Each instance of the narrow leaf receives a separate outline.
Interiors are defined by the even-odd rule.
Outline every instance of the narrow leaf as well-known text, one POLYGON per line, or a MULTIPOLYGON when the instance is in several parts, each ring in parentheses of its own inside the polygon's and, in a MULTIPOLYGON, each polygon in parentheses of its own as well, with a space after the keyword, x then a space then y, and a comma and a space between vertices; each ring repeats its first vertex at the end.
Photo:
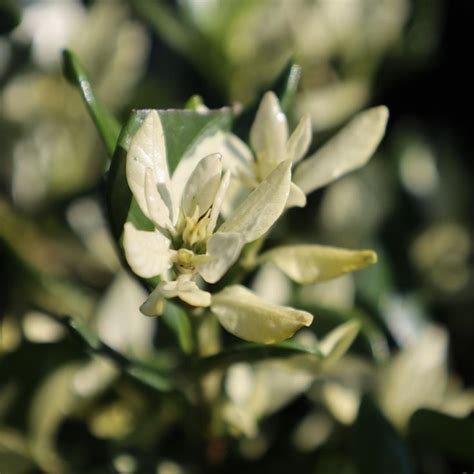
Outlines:
POLYGON ((112 113, 107 110, 107 109, 94 93, 93 88, 88 76, 76 55, 71 50, 63 50, 63 71, 64 75, 69 82, 80 90, 83 99, 90 115, 105 145, 109 157, 112 157, 115 149, 120 132, 121 126, 112 113))

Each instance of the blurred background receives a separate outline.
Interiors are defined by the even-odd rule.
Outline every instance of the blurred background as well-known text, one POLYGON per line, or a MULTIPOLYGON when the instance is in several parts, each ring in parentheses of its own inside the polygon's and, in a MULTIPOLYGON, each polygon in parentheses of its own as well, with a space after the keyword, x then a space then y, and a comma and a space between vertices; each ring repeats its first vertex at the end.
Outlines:
POLYGON ((469 1, 427 0, 1 0, 0 5, 0 266, 3 283, 0 287, 0 472, 155 472, 159 474, 219 472, 388 473, 458 473, 474 470, 474 382, 473 159, 474 139, 469 111, 472 83, 468 57, 474 5, 469 1), (338 246, 376 248, 380 261, 376 267, 323 284, 296 288, 272 267, 265 267, 247 281, 259 293, 314 312, 314 331, 301 337, 321 337, 338 323, 356 317, 364 321, 362 334, 348 355, 323 374, 311 378, 272 361, 253 365, 236 364, 225 374, 214 414, 224 434, 211 442, 186 427, 187 416, 179 402, 135 385, 104 359, 91 357, 47 312, 80 316, 114 349, 142 360, 155 361, 158 349, 169 348, 164 357, 173 357, 172 343, 155 321, 141 316, 138 310, 144 290, 122 270, 102 212, 102 177, 108 166, 107 155, 78 92, 62 77, 61 52, 66 47, 77 53, 101 99, 123 124, 132 108, 180 108, 197 93, 209 108, 233 104, 252 105, 292 59, 303 67, 301 83, 288 114, 292 125, 305 113, 311 114, 314 151, 361 109, 385 103, 391 111, 385 139, 367 167, 312 195, 305 209, 292 209, 275 231, 274 240, 296 241, 309 240, 338 246))

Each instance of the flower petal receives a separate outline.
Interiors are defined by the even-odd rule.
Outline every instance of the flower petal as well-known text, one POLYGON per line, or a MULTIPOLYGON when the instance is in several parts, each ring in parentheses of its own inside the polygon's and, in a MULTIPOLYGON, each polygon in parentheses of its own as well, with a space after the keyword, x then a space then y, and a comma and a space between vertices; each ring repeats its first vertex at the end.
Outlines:
POLYGON ((299 164, 294 174, 294 182, 307 194, 366 164, 378 146, 384 134, 388 116, 388 109, 384 106, 379 106, 360 113, 354 118, 326 144, 313 155, 299 164))
POLYGON ((267 232, 283 211, 288 198, 291 180, 291 161, 287 160, 282 163, 261 183, 252 192, 238 207, 231 217, 223 223, 219 230, 221 232, 235 232, 243 234, 245 241, 250 242, 257 239, 267 232))
POLYGON ((306 153, 310 145, 312 136, 312 130, 310 118, 308 114, 305 114, 298 124, 296 128, 291 135, 286 145, 286 158, 292 160, 293 164, 301 160, 306 153))
POLYGON ((288 139, 288 126, 286 117, 281 109, 277 96, 272 92, 267 92, 264 96, 260 104, 250 132, 250 143, 257 157, 257 158, 263 179, 271 172, 278 163, 286 159, 286 143, 288 139))
POLYGON ((173 191, 173 195, 180 203, 184 188, 192 173, 203 157, 216 153, 219 153, 222 157, 222 163, 223 169, 231 171, 233 175, 238 175, 242 174, 252 176, 253 155, 247 146, 239 139, 235 135, 218 130, 214 133, 207 135, 197 142, 197 144, 191 148, 179 162, 171 178, 173 191))
POLYGON ((165 273, 171 266, 171 258, 172 252, 169 248, 171 242, 158 231, 145 231, 137 230, 132 223, 127 222, 124 227, 123 245, 127 261, 134 273, 143 278, 150 278, 165 273))
POLYGON ((245 287, 238 285, 228 287, 221 292, 212 296, 211 311, 217 315, 219 321, 225 329, 236 336, 248 341, 270 344, 284 340, 290 337, 299 329, 304 326, 309 326, 313 320, 313 316, 309 313, 289 307, 281 306, 269 303, 261 299, 245 287))
POLYGON ((150 294, 148 298, 140 308, 140 311, 147 316, 154 316, 161 315, 164 308, 165 300, 177 297, 189 305, 199 307, 206 307, 210 305, 211 301, 211 294, 200 289, 194 281, 190 280, 187 275, 183 275, 174 281, 164 281, 158 284, 154 291, 150 294))
POLYGON ((215 153, 202 158, 195 168, 186 184, 182 198, 182 208, 186 216, 193 216, 197 205, 200 216, 207 212, 213 203, 221 181, 222 166, 221 159, 221 155, 215 153))
POLYGON ((197 270, 205 281, 209 283, 214 283, 218 281, 238 258, 245 242, 241 234, 235 233, 224 233, 218 232, 212 235, 208 241, 207 248, 207 253, 210 259, 206 262, 197 266, 197 270))
POLYGON ((329 280, 337 277, 343 274, 361 269, 377 262, 377 255, 372 250, 360 250, 356 251, 332 247, 316 245, 291 245, 287 246, 278 247, 267 252, 260 257, 261 262, 269 261, 273 263, 290 278, 301 284, 309 284, 329 280))
POLYGON ((158 192, 153 174, 152 168, 147 168, 145 175, 145 194, 148 213, 147 215, 158 229, 165 229, 173 234, 174 231, 174 227, 170 219, 170 213, 168 208, 158 192))
POLYGON ((146 316, 152 317, 161 315, 163 312, 165 303, 165 299, 163 295, 159 284, 148 297, 145 301, 140 307, 140 312, 146 316))
POLYGON ((297 207, 304 207, 307 201, 305 193, 295 184, 292 182, 290 186, 290 191, 288 199, 286 204, 286 208, 297 207))
POLYGON ((152 174, 158 190, 169 209, 172 210, 173 205, 169 183, 169 177, 168 166, 166 158, 166 150, 163 130, 160 118, 156 111, 151 111, 146 117, 143 123, 134 136, 131 143, 127 156, 126 171, 128 184, 142 212, 148 217, 148 209, 145 194, 145 173, 148 168, 152 170, 152 174))
POLYGON ((159 283, 162 295, 166 298, 172 298, 177 297, 188 304, 193 305, 191 306, 205 307, 209 306, 211 302, 211 294, 200 289, 194 281, 190 280, 187 275, 183 275, 175 281, 159 283))
POLYGON ((230 182, 231 173, 228 169, 222 178, 218 189, 215 195, 214 201, 212 205, 209 221, 207 228, 208 233, 212 234, 215 228, 221 209, 223 205, 230 182))

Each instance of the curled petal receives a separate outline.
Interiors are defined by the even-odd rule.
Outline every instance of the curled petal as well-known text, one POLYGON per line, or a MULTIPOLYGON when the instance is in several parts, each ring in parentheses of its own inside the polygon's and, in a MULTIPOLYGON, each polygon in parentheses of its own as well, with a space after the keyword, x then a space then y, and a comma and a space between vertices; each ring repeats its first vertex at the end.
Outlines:
POLYGON ((209 259, 204 263, 197 266, 197 270, 205 281, 209 283, 214 283, 218 281, 238 258, 245 242, 240 234, 236 233, 224 233, 218 232, 212 235, 208 241, 207 248, 207 252, 209 259))
POLYGON ((163 311, 165 299, 169 299, 177 297, 189 305, 199 307, 206 307, 210 305, 211 301, 211 294, 200 289, 195 282, 184 276, 183 276, 174 281, 164 281, 158 284, 154 291, 150 295, 140 309, 142 313, 148 316, 154 316, 161 315, 163 311))
POLYGON ((231 217, 223 223, 218 231, 227 233, 234 232, 242 234, 246 242, 250 242, 256 240, 268 231, 284 210, 288 197, 290 189, 291 177, 291 161, 287 160, 279 164, 276 169, 262 182, 252 192, 238 207, 231 217))
POLYGON ((250 143, 256 155, 259 166, 262 171, 262 177, 266 177, 274 168, 280 162, 286 159, 286 145, 288 138, 288 126, 286 117, 281 109, 277 96, 272 92, 267 92, 262 99, 250 132, 250 143))
POLYGON ((171 267, 171 262, 173 251, 169 249, 171 242, 158 231, 145 231, 137 230, 132 223, 127 222, 124 227, 124 232, 123 243, 126 259, 134 273, 143 278, 149 278, 163 274, 171 267))
POLYGON ((209 234, 212 234, 215 228, 221 209, 223 205, 230 182, 231 173, 228 169, 224 174, 220 182, 219 187, 215 195, 214 202, 213 202, 208 225, 207 230, 209 234))
POLYGON ((294 182, 307 194, 366 164, 376 149, 383 137, 388 117, 388 109, 384 106, 379 106, 360 113, 354 118, 339 132, 335 136, 313 155, 299 164, 294 174, 294 182))
POLYGON ((289 277, 298 283, 303 284, 308 284, 320 282, 332 279, 349 272, 355 271, 364 268, 369 265, 376 263, 377 259, 377 255, 372 250, 360 250, 356 251, 332 247, 316 245, 289 245, 275 248, 267 252, 260 257, 261 262, 269 261, 273 263, 289 277))
POLYGON ((170 219, 170 213, 168 208, 158 191, 156 185, 153 170, 147 167, 145 177, 145 194, 148 213, 147 215, 158 229, 166 229, 169 233, 174 233, 174 227, 170 219))
POLYGON ((156 111, 151 111, 146 117, 143 123, 133 138, 127 155, 126 172, 128 184, 140 208, 145 215, 149 217, 145 191, 145 175, 147 169, 151 169, 155 184, 168 208, 172 210, 173 205, 172 202, 168 168, 166 157, 166 150, 163 130, 160 118, 156 111))
POLYGON ((222 166, 221 159, 221 155, 215 153, 202 158, 199 162, 192 173, 187 182, 182 197, 182 208, 186 216, 193 216, 197 206, 201 215, 207 212, 213 203, 221 181, 222 166))
POLYGON ((292 182, 290 186, 290 191, 288 199, 286 204, 286 208, 297 207, 304 207, 307 201, 305 193, 295 184, 292 182))
POLYGON ((312 136, 312 131, 310 118, 308 114, 304 114, 306 115, 301 119, 296 128, 291 135, 286 145, 286 158, 292 160, 293 164, 294 164, 302 159, 306 153, 310 145, 312 136))
POLYGON ((177 202, 181 201, 184 188, 192 173, 202 158, 212 154, 217 153, 222 156, 222 161, 223 169, 229 170, 235 175, 240 175, 242 174, 252 176, 253 157, 251 152, 245 144, 232 134, 223 132, 220 130, 205 136, 192 147, 179 162, 171 178, 173 191, 173 195, 177 198, 177 202))
POLYGON ((304 326, 308 326, 313 322, 313 317, 310 313, 292 308, 269 303, 257 296, 245 287, 238 285, 228 287, 221 292, 212 296, 211 311, 217 315, 219 321, 225 329, 236 336, 248 341, 268 344, 282 341, 290 337, 299 329, 304 326))

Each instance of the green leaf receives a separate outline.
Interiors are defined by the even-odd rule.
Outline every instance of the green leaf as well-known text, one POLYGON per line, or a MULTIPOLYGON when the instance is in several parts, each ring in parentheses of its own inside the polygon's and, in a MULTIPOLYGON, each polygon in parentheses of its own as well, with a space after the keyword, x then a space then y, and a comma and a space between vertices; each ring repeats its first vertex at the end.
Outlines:
POLYGON ((103 342, 88 327, 85 322, 77 318, 65 317, 61 317, 50 315, 53 319, 58 321, 66 327, 79 341, 89 352, 108 358, 113 362, 125 373, 142 383, 161 392, 167 392, 173 389, 173 384, 170 375, 164 370, 151 367, 133 359, 126 357, 103 342))
POLYGON ((276 94, 280 102, 283 111, 287 112, 291 105, 299 84, 302 69, 300 65, 293 62, 290 62, 275 80, 273 84, 263 90, 258 94, 257 99, 236 118, 233 130, 243 141, 248 142, 249 138, 250 129, 256 114, 261 100, 266 92, 270 90, 276 94))
POLYGON ((410 474, 414 472, 412 461, 409 454, 408 449, 403 441, 393 427, 386 419, 369 397, 364 396, 360 406, 358 415, 353 428, 353 442, 355 451, 354 455, 359 472, 366 474, 410 474))
POLYGON ((474 415, 472 414, 464 418, 456 418, 446 414, 427 409, 421 409, 414 413, 410 420, 409 427, 409 434, 411 438, 421 444, 468 462, 474 462, 474 415))
POLYGON ((179 345, 181 349, 185 354, 191 354, 194 350, 194 343, 191 323, 186 312, 176 305, 167 300, 164 310, 164 312, 161 318, 164 322, 175 334, 178 340, 179 345))
MULTIPOLYGON (((126 180, 126 157, 132 138, 150 110, 135 110, 131 115, 119 136, 117 147, 114 154, 107 181, 107 198, 109 217, 114 235, 118 241, 122 234, 124 223, 128 220, 135 224, 137 228, 144 230, 151 230, 150 224, 133 200, 126 180)), ((203 113, 190 110, 158 110, 164 131, 169 169, 171 174, 183 156, 200 138, 217 129, 229 130, 232 118, 231 109, 224 108, 203 113)))
POLYGON ((270 345, 247 343, 249 344, 243 344, 217 354, 199 359, 193 366, 193 371, 198 374, 203 374, 210 371, 218 369, 224 369, 235 363, 246 362, 251 363, 266 359, 283 358, 287 358, 293 356, 312 356, 317 360, 322 359, 323 355, 319 351, 318 347, 307 347, 292 341, 287 341, 277 344, 270 345))
POLYGON ((120 131, 121 125, 113 115, 104 105, 95 94, 91 82, 78 58, 71 50, 63 50, 63 74, 70 83, 79 89, 88 111, 105 145, 109 157, 112 157, 116 146, 120 131))

